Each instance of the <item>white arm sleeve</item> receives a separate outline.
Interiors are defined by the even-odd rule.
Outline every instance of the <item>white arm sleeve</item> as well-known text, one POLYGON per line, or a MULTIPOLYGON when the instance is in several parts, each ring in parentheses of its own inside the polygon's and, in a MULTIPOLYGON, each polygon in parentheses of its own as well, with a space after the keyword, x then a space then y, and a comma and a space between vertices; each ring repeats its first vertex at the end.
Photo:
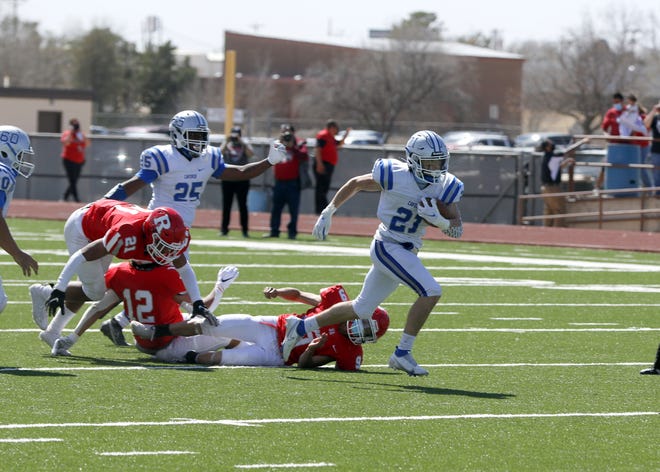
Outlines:
POLYGON ((54 287, 54 288, 63 292, 66 291, 67 286, 69 282, 73 277, 82 263, 87 262, 80 249, 71 255, 65 266, 62 270, 54 287))
POLYGON ((191 300, 194 302, 202 299, 197 282, 196 276, 189 262, 186 262, 186 264, 177 270, 183 282, 187 292, 189 295, 191 300))
POLYGON ((214 312, 215 308, 219 305, 223 295, 223 291, 221 291, 217 288, 214 288, 214 299, 210 306, 208 307, 209 311, 214 312))

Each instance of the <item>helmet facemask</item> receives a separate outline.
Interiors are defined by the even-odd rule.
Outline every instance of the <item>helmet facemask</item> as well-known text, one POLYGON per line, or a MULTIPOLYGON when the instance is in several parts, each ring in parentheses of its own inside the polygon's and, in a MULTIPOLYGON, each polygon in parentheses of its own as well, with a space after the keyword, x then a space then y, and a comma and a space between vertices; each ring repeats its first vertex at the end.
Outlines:
POLYGON ((364 320, 362 319, 354 319, 346 322, 346 329, 348 338, 353 344, 358 345, 369 343, 375 343, 378 339, 377 335, 378 331, 378 321, 371 319, 364 320))
POLYGON ((30 148, 17 152, 16 159, 12 162, 11 167, 20 175, 28 179, 32 174, 35 168, 35 164, 31 162, 25 161, 25 155, 35 155, 31 147, 30 148))
POLYGON ((162 239, 160 234, 154 233, 152 237, 153 239, 151 243, 147 245, 147 251, 153 260, 160 265, 167 265, 173 262, 183 251, 187 245, 187 241, 175 242, 169 242, 169 243, 162 239))
POLYGON ((416 178, 420 181, 426 183, 439 183, 448 170, 449 154, 443 155, 438 153, 438 155, 428 156, 421 156, 417 154, 411 154, 408 158, 408 162, 416 178))

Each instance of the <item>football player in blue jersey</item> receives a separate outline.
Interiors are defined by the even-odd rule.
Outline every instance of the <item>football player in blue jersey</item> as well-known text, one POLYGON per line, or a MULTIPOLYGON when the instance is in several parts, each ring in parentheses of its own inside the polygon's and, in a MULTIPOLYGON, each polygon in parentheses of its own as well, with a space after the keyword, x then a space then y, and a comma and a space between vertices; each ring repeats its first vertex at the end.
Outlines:
MULTIPOLYGON (((20 249, 13 237, 5 219, 15 188, 17 174, 28 179, 34 170, 34 164, 26 160, 28 155, 33 155, 29 137, 24 131, 14 126, 0 126, 0 247, 8 253, 20 267, 25 277, 38 272, 38 262, 24 251, 20 249)), ((4 310, 8 302, 8 298, 2 285, 2 280, 0 277, 0 313, 4 310)))
POLYGON ((312 233, 319 240, 325 239, 329 231, 332 217, 339 207, 359 192, 381 192, 376 215, 381 222, 376 231, 370 250, 372 265, 365 279, 360 294, 353 300, 337 304, 312 317, 287 320, 286 335, 282 344, 284 361, 305 334, 331 324, 337 324, 353 319, 368 319, 374 311, 401 283, 413 289, 418 297, 409 309, 401 340, 389 360, 389 366, 413 376, 428 375, 428 371, 417 364, 411 353, 415 339, 442 294, 441 287, 416 254, 422 246, 422 239, 428 225, 438 227, 449 237, 460 238, 462 234, 462 222, 457 203, 463 195, 463 183, 448 171, 449 153, 442 138, 433 131, 424 130, 414 133, 405 145, 406 163, 396 159, 380 159, 376 161, 371 173, 352 178, 341 187, 319 217, 312 233))
MULTIPOLYGON (((225 180, 247 180, 262 174, 271 167, 287 158, 285 147, 276 140, 271 146, 266 159, 240 166, 225 164, 220 148, 209 146, 210 130, 206 118, 199 112, 192 110, 185 110, 173 115, 169 125, 171 144, 153 146, 143 151, 140 157, 140 169, 134 176, 111 189, 104 197, 123 201, 149 184, 152 189, 152 195, 147 208, 168 207, 178 211, 187 227, 192 227, 196 209, 200 203, 201 196, 210 178, 225 180)), ((113 318, 104 322, 101 327, 102 332, 118 345, 127 345, 121 330, 128 325, 129 321, 122 312, 113 318)))

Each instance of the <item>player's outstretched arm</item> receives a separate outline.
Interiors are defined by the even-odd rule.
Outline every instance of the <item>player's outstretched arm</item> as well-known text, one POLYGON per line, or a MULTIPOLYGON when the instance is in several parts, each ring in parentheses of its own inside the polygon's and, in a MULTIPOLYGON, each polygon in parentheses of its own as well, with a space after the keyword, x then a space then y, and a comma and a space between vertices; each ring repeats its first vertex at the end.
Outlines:
POLYGON ((38 272, 38 263, 34 258, 19 248, 12 235, 4 217, 0 213, 0 247, 7 252, 22 269, 23 275, 30 276, 33 271, 36 275, 38 272))
POLYGON ((354 177, 348 181, 337 191, 332 200, 328 205, 321 213, 318 218, 313 229, 312 234, 317 240, 324 240, 329 233, 332 221, 332 217, 339 207, 358 193, 362 191, 381 191, 380 185, 373 179, 372 174, 365 174, 363 175, 354 177))
POLYGON ((313 306, 317 306, 321 301, 320 295, 308 292, 305 292, 293 287, 276 288, 270 287, 265 287, 263 291, 265 298, 272 299, 279 297, 291 301, 302 303, 313 306))

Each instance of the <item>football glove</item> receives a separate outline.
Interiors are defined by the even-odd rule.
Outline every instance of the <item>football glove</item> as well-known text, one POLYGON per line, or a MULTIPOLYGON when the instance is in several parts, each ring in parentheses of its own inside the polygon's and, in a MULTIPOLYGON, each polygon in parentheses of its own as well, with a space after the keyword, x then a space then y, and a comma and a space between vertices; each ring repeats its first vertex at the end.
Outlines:
POLYGON ((222 293, 237 279, 239 275, 239 271, 237 267, 229 265, 219 270, 215 287, 215 289, 222 293))
POLYGON ((313 229, 312 234, 317 240, 325 240, 327 235, 329 232, 332 220, 332 216, 337 211, 334 205, 330 204, 322 211, 317 220, 313 229))
POLYGON ((202 300, 198 300, 193 303, 193 317, 198 316, 205 318, 212 326, 218 326, 218 321, 214 314, 207 309, 202 300))
POLYGON ((268 162, 272 165, 275 165, 284 161, 288 158, 288 154, 284 145, 280 141, 276 140, 271 146, 267 158, 268 162))
POLYGON ((437 206, 437 203, 435 199, 422 199, 417 206, 418 215, 430 224, 443 230, 449 229, 450 221, 442 216, 437 206))
POLYGON ((59 309, 64 315, 65 292, 57 289, 53 289, 51 293, 45 304, 48 310, 49 316, 55 316, 59 309))

